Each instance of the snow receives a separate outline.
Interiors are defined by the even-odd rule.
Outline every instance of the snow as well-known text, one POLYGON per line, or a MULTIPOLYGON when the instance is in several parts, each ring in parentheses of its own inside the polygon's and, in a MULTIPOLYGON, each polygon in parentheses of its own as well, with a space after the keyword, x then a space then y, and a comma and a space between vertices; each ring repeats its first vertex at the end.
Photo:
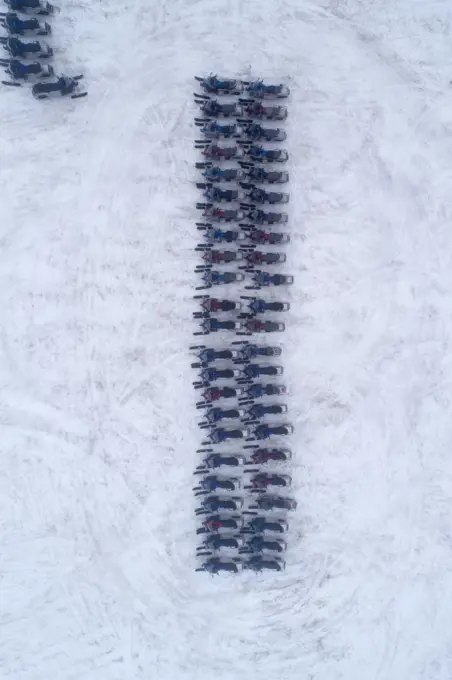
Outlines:
POLYGON ((122 3, 66 2, 52 20, 56 67, 67 73, 84 72, 89 97, 80 101, 35 102, 26 88, 1 91, 0 181, 2 186, 0 256, 2 467, 0 493, 1 540, 0 675, 4 680, 136 680, 235 680, 277 676, 283 680, 447 680, 452 676, 450 498, 452 493, 451 434, 452 241, 450 222, 452 8, 438 1, 280 0, 182 0, 122 3), (289 119, 291 243, 285 272, 295 274, 284 344, 291 421, 295 424, 292 471, 298 508, 291 521, 285 574, 212 578, 194 572, 195 530, 192 472, 200 443, 189 353, 195 257, 195 208, 193 75, 212 71, 231 76, 261 75, 291 86, 289 119))

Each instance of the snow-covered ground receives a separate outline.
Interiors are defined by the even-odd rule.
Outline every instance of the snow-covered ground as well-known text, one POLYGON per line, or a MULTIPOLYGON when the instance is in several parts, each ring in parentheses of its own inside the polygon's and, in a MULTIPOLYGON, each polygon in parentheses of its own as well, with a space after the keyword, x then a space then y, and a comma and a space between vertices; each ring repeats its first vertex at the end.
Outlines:
POLYGON ((0 490, 0 677, 5 680, 230 680, 275 677, 285 680, 450 680, 452 674, 451 602, 452 576, 451 496, 452 284, 451 180, 452 176, 451 4, 437 0, 323 0, 163 0, 159 2, 67 2, 53 19, 56 66, 68 73, 85 72, 89 98, 80 101, 34 102, 28 90, 5 89, 0 92, 0 314, 1 483, 0 490), (192 76, 212 70, 227 75, 263 75, 291 86, 289 132, 292 242, 286 271, 296 275, 284 342, 292 421, 295 425, 293 474, 299 507, 291 522, 285 574, 212 578, 194 571, 195 526, 191 485, 199 439, 187 348, 191 335, 195 211, 192 76))

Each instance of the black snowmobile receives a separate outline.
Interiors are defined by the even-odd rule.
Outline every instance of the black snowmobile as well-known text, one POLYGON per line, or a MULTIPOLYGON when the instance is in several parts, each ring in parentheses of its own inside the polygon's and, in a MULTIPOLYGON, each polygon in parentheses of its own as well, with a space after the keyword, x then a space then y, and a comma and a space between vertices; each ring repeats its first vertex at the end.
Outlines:
POLYGON ((250 118, 262 120, 274 120, 281 121, 286 119, 288 114, 287 108, 284 106, 265 106, 259 101, 248 99, 239 99, 239 103, 244 106, 244 114, 250 118))
POLYGON ((287 388, 283 385, 278 385, 271 383, 261 384, 263 383, 254 383, 246 388, 243 396, 239 400, 239 404, 254 403, 254 399, 260 399, 269 396, 279 396, 287 393, 287 388))
POLYGON ((222 103, 205 95, 201 95, 195 95, 195 101, 200 107, 202 112, 206 117, 213 118, 217 118, 222 117, 226 118, 231 117, 239 117, 244 115, 244 108, 239 104, 235 103, 222 103))
POLYGON ((251 533, 259 534, 264 533, 284 533, 288 528, 288 524, 286 520, 282 519, 274 519, 270 520, 265 517, 256 517, 247 524, 241 531, 242 534, 251 533))
POLYGON ((253 433, 254 438, 260 440, 264 440, 269 438, 273 436, 288 436, 292 434, 294 430, 293 426, 288 423, 280 425, 272 425, 266 424, 258 425, 255 429, 253 433))
POLYGON ((38 41, 28 42, 24 42, 14 37, 9 37, 7 38, 0 38, 0 43, 2 43, 4 48, 12 57, 27 58, 27 55, 32 55, 35 57, 43 59, 53 57, 53 50, 47 45, 38 41))
POLYGON ((253 404, 248 410, 246 416, 251 421, 256 421, 265 417, 268 415, 278 415, 287 413, 287 405, 283 404, 253 404))
POLYGON ((285 567, 285 562, 279 558, 273 557, 265 557, 257 556, 253 557, 247 561, 243 563, 243 570, 251 570, 257 573, 265 570, 276 571, 283 571, 285 567))
POLYGON ((244 136, 253 141, 258 142, 262 141, 271 142, 281 142, 287 140, 287 133, 280 128, 266 128, 257 123, 251 123, 246 125, 243 130, 244 136))
POLYGON ((253 243, 259 245, 274 245, 285 244, 289 242, 290 238, 289 234, 282 232, 267 232, 264 230, 251 226, 245 226, 241 225, 242 230, 245 232, 245 237, 249 239, 253 243))
POLYGON ((227 409, 216 407, 208 409, 205 415, 207 423, 215 424, 224 420, 235 420, 240 419, 245 416, 245 411, 242 409, 233 408, 235 409, 227 409))
POLYGON ((197 467, 194 474, 204 474, 205 470, 216 469, 222 467, 240 467, 245 465, 246 459, 244 455, 240 454, 219 454, 213 453, 205 457, 203 464, 197 467))
POLYGON ((285 329, 285 324, 281 322, 277 322, 266 320, 264 321, 256 319, 249 319, 244 323, 243 328, 247 332, 243 334, 249 335, 255 333, 264 333, 283 332, 285 329))
POLYGON ((244 366, 241 371, 239 379, 242 380, 251 381, 256 379, 262 376, 279 376, 283 375, 283 367, 275 365, 251 363, 244 366))
POLYGON ((286 510, 290 511, 295 510, 297 506, 297 502, 293 499, 283 497, 279 496, 272 496, 267 494, 258 498, 254 506, 259 510, 267 511, 278 510, 286 510))
POLYGON ((194 333, 194 335, 208 335, 208 334, 220 331, 229 331, 240 330, 242 327, 242 322, 230 320, 222 320, 212 317, 210 317, 203 320, 201 326, 203 330, 199 332, 194 333))
POLYGON ((247 315, 254 315, 263 314, 267 312, 282 312, 290 310, 290 304, 285 302, 273 301, 269 301, 262 299, 254 297, 246 296, 241 296, 241 299, 249 300, 248 305, 248 310, 247 315))
POLYGON ((204 401, 197 402, 196 407, 199 409, 209 407, 212 403, 221 399, 234 399, 242 396, 244 392, 243 388, 235 387, 224 387, 220 388, 214 387, 208 387, 203 393, 203 397, 204 401))
POLYGON ((54 82, 37 83, 33 86, 32 91, 33 96, 37 99, 46 99, 50 97, 58 95, 63 96, 71 95, 72 98, 83 96, 87 93, 75 94, 79 86, 80 77, 73 77, 61 76, 54 82))
POLYGON ((281 356, 282 352, 281 347, 271 346, 259 345, 246 341, 237 341, 233 343, 239 348, 237 352, 236 363, 248 362, 259 357, 270 357, 281 356))
MULTIPOLYGON (((264 264, 268 265, 272 265, 286 262, 286 255, 282 253, 265 253, 261 251, 254 250, 249 252, 245 255, 248 265, 252 267, 258 265, 264 264)), ((277 285, 274 282, 273 285, 277 285)))
POLYGON ((246 217, 248 220, 253 222, 258 225, 282 224, 286 224, 288 221, 288 216, 286 213, 270 212, 266 212, 262 210, 258 209, 250 209, 246 217))
POLYGON ((266 85, 261 79, 245 84, 246 91, 253 97, 258 99, 275 98, 285 98, 289 96, 291 90, 285 84, 271 85, 266 85))
POLYGON ((240 550, 240 554, 253 553, 274 552, 281 553, 285 551, 287 547, 285 541, 278 539, 266 539, 262 536, 255 536, 248 540, 245 547, 240 550))
POLYGON ((196 163, 195 168, 205 170, 202 174, 204 178, 210 182, 225 182, 246 180, 247 176, 244 170, 237 168, 225 168, 223 169, 218 166, 213 166, 211 161, 196 163))
POLYGON ((9 12, 4 16, 0 18, 0 22, 6 29, 10 35, 20 35, 22 36, 27 34, 44 35, 49 35, 51 32, 51 26, 46 22, 42 23, 36 18, 21 19, 15 12, 9 12))
POLYGON ((240 186, 245 189, 246 197, 254 204, 261 204, 268 203, 272 205, 281 204, 287 204, 289 201, 289 194, 281 192, 268 192, 251 184, 245 183, 240 183, 240 186))
MULTIPOLYGON (((244 256, 242 252, 238 251, 223 251, 212 249, 208 246, 200 247, 199 245, 195 250, 203 253, 202 258, 207 264, 228 264, 242 260, 244 256)), ((198 271, 203 269, 203 265, 197 267, 198 271)))
POLYGON ((269 462, 277 462, 282 463, 286 462, 292 458, 291 452, 289 449, 279 448, 262 448, 257 446, 251 455, 252 462, 256 465, 261 465, 266 464, 269 462))
MULTIPOLYGON (((196 288, 198 290, 202 290, 210 288, 214 285, 231 284, 237 282, 243 281, 244 275, 239 273, 231 272, 223 272, 206 268, 206 270, 203 274, 202 278, 204 283, 205 284, 196 288)), ((196 270, 197 272, 202 271, 198 267, 196 270)))
POLYGON ((214 186, 210 183, 197 183, 197 188, 204 189, 203 196, 210 202, 223 202, 241 201, 246 197, 245 193, 236 189, 224 189, 214 186))
POLYGON ((205 571, 211 574, 215 575, 222 572, 236 573, 239 571, 239 567, 237 563, 233 561, 222 560, 215 557, 213 557, 203 563, 201 567, 194 570, 197 572, 201 572, 205 571))
POLYGON ((218 144, 205 142, 207 143, 196 142, 194 147, 201 150, 202 155, 206 158, 218 161, 235 159, 244 157, 244 150, 238 145, 224 147, 220 147, 218 144))
POLYGON ((287 150, 279 149, 266 149, 261 146, 255 145, 250 146, 246 145, 242 150, 244 149, 247 157, 255 162, 264 163, 270 163, 274 162, 283 163, 287 161, 289 157, 287 150))
POLYGON ((278 184, 287 183, 289 180, 289 174, 287 171, 265 170, 261 167, 257 167, 251 163, 243 161, 239 161, 239 163, 246 173, 247 179, 256 184, 268 183, 269 184, 278 184))
POLYGON ((196 208, 203 211, 203 216, 214 222, 222 221, 226 222, 235 221, 239 221, 245 218, 245 213, 241 210, 229 208, 220 208, 219 206, 208 203, 197 203, 196 208))

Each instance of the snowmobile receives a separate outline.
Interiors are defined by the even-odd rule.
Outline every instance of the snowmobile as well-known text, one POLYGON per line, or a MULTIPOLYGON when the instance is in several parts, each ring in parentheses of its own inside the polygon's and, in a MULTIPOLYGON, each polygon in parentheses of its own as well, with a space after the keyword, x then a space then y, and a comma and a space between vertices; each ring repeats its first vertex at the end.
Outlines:
POLYGON ((290 90, 285 84, 271 85, 264 84, 262 80, 257 80, 246 84, 245 89, 251 96, 259 99, 270 98, 286 98, 290 95, 290 90))
POLYGON ((235 103, 222 103, 205 95, 199 95, 199 94, 195 96, 195 101, 200 107, 202 112, 206 117, 217 118, 222 117, 226 118, 231 117, 240 117, 244 115, 244 110, 242 105, 235 103))
POLYGON ((287 150, 275 149, 266 149, 261 146, 252 145, 244 147, 246 156, 253 161, 261 163, 267 163, 276 162, 283 163, 287 161, 289 157, 287 150))
POLYGON ((214 453, 209 455, 204 459, 204 463, 202 465, 198 466, 194 474, 204 474, 205 469, 215 469, 221 467, 237 467, 245 465, 246 461, 245 455, 236 454, 223 455, 214 453))
POLYGON ((53 56, 53 50, 47 45, 38 41, 24 42, 14 37, 9 37, 7 38, 1 38, 0 43, 2 43, 5 50, 10 53, 12 57, 28 58, 27 55, 33 55, 33 57, 43 58, 49 58, 53 56))
POLYGON ((32 91, 33 96, 37 99, 46 99, 52 96, 57 95, 64 96, 71 95, 71 98, 75 98, 86 95, 86 93, 74 94, 78 88, 80 77, 73 77, 61 76, 54 82, 37 83, 33 86, 32 91))
POLYGON ((243 499, 235 497, 220 497, 215 495, 211 495, 201 501, 201 508, 194 511, 196 515, 206 514, 218 511, 238 511, 243 505, 243 499))
POLYGON ((288 221, 288 216, 286 213, 268 212, 258 209, 250 209, 247 215, 247 219, 259 225, 270 224, 286 224, 288 221))
POLYGON ((240 428, 230 429, 222 428, 218 428, 210 431, 206 443, 217 444, 224 443, 230 440, 241 439, 245 439, 250 436, 251 432, 248 428, 240 428))
POLYGON ((278 245, 290 242, 290 238, 289 234, 282 232, 269 232, 250 226, 242 226, 242 228, 245 233, 245 237, 252 241, 254 244, 263 245, 278 245))
POLYGON ((197 183, 197 188, 204 189, 203 195, 208 201, 215 202, 215 201, 220 202, 224 201, 226 202, 239 201, 245 199, 245 193, 236 189, 222 189, 218 187, 213 187, 212 185, 201 183, 197 183))
POLYGON ((193 488, 193 491, 204 493, 212 492, 217 490, 226 491, 238 491, 241 487, 241 482, 237 477, 229 478, 218 477, 217 475, 209 475, 200 480, 199 486, 193 488))
POLYGON ((195 144, 195 148, 201 149, 201 152, 204 157, 218 161, 225 160, 231 160, 245 157, 245 153, 243 149, 237 145, 226 147, 221 147, 216 144, 204 142, 203 143, 197 142, 195 144))
POLYGON ((194 333, 194 335, 208 335, 208 334, 220 331, 239 331, 243 327, 242 322, 238 321, 228 320, 221 320, 214 318, 208 318, 204 319, 201 325, 202 331, 194 333))
MULTIPOLYGON (((240 129, 242 134, 249 139, 255 142, 265 141, 268 142, 281 142, 287 140, 287 133, 280 128, 266 128, 257 123, 251 123, 240 129)), ((246 122, 241 120, 240 120, 240 122, 246 122)))
POLYGON ((241 81, 234 79, 230 79, 218 78, 216 75, 212 75, 205 77, 194 76, 195 78, 206 93, 220 95, 231 95, 242 94, 244 87, 241 81))
POLYGON ((248 341, 237 341, 232 344, 239 346, 238 355, 236 358, 236 362, 242 362, 249 361, 260 356, 280 356, 282 353, 281 347, 259 345, 251 343, 248 341))
POLYGON ((244 128, 236 124, 237 123, 221 125, 215 121, 206 122, 195 119, 195 124, 198 126, 202 126, 200 130, 203 135, 209 139, 232 138, 240 138, 244 133, 244 128))
POLYGON ((248 199, 255 204, 261 204, 268 203, 272 205, 281 204, 287 204, 289 201, 289 194, 281 192, 268 192, 262 189, 247 183, 240 183, 240 186, 246 190, 245 192, 248 199))
POLYGON ((281 322, 276 322, 268 320, 264 321, 252 318, 246 321, 243 326, 245 332, 241 333, 239 331, 238 335, 242 334, 249 335, 255 333, 263 333, 284 332, 285 328, 285 324, 281 322))
POLYGON ((289 174, 287 171, 265 170, 261 167, 257 167, 251 163, 244 161, 239 161, 239 165, 245 170, 247 179, 255 183, 281 184, 289 182, 289 174))
POLYGON ((285 385, 276 385, 272 383, 265 384, 255 383, 246 388, 244 396, 239 399, 239 403, 250 403, 250 401, 268 396, 279 396, 287 393, 285 385))
POLYGON ((0 16, 0 22, 6 29, 10 35, 20 35, 22 36, 27 34, 44 35, 49 35, 51 32, 51 26, 46 22, 42 23, 38 19, 34 18, 21 19, 15 12, 9 12, 4 16, 0 16))
POLYGON ((197 534, 210 533, 217 533, 224 529, 229 530, 233 530, 242 529, 244 522, 239 516, 223 516, 216 514, 217 515, 212 515, 202 522, 202 528, 197 530, 197 534))
POLYGON ((290 449, 278 448, 261 448, 257 447, 251 455, 252 462, 256 465, 260 465, 265 464, 269 462, 286 462, 291 459, 292 455, 290 449))
MULTIPOLYGON (((202 276, 202 280, 204 281, 205 285, 195 288, 198 290, 208 289, 214 285, 230 284, 244 280, 244 275, 239 273, 227 272, 223 272, 212 270, 206 270, 202 276)), ((198 268, 197 271, 201 271, 198 268)))
POLYGON ((227 209, 221 208, 215 205, 203 203, 197 203, 196 205, 197 209, 203 210, 203 216, 208 218, 213 221, 223 221, 228 222, 235 221, 239 221, 245 218, 245 214, 242 210, 234 209, 227 209))
POLYGON ((256 421, 265 417, 268 415, 278 415, 287 413, 288 410, 286 404, 254 404, 247 410, 246 417, 250 419, 251 422, 256 421))
POLYGON ((291 484, 291 480, 290 476, 286 475, 272 474, 260 473, 253 476, 250 481, 250 486, 245 486, 245 490, 249 488, 253 490, 265 490, 269 488, 275 487, 279 488, 282 487, 289 487, 291 484))
POLYGON ((240 371, 237 369, 232 369, 228 368, 224 369, 219 369, 212 367, 203 369, 200 373, 200 377, 203 382, 213 382, 224 379, 228 380, 237 378, 240 374, 240 371))
POLYGON ((217 388, 211 387, 206 389, 203 393, 204 401, 197 402, 196 407, 199 409, 209 407, 212 403, 221 399, 231 399, 236 398, 242 396, 244 392, 243 388, 235 387, 229 387, 217 388))
MULTIPOLYGON (((294 277, 289 275, 277 274, 273 274, 259 270, 252 273, 252 278, 253 286, 246 286, 247 289, 258 290, 263 287, 287 285, 292 285, 294 281, 294 277)), ((247 258, 249 264, 254 265, 260 263, 257 261, 247 258)))
POLYGON ((247 524, 241 531, 241 533, 254 533, 259 534, 267 532, 270 533, 283 533, 287 531, 288 527, 287 521, 282 519, 272 519, 271 522, 268 518, 262 517, 256 517, 247 524))
POLYGON ((243 536, 237 535, 229 535, 212 534, 205 539, 199 549, 200 550, 208 549, 214 551, 219 551, 223 548, 230 549, 240 549, 244 544, 245 540, 243 536))
MULTIPOLYGON (((210 248, 210 246, 197 246, 195 250, 202 253, 202 259, 208 264, 229 264, 232 262, 242 261, 244 257, 243 252, 239 251, 222 251, 210 248)), ((197 271, 203 270, 204 268, 202 265, 197 267, 197 271)))
POLYGON ((22 63, 19 59, 0 59, 0 65, 6 67, 5 70, 7 74, 16 80, 26 80, 30 77, 47 78, 53 76, 54 72, 52 67, 48 65, 41 65, 41 63, 37 61, 27 64, 22 63))
POLYGON ((228 168, 222 169, 217 166, 213 166, 211 161, 206 162, 196 163, 195 166, 198 169, 203 169, 204 171, 201 175, 211 182, 224 182, 245 180, 248 174, 243 170, 236 168, 228 168))
POLYGON ((279 376, 283 374, 283 368, 280 366, 270 365, 256 364, 250 363, 243 367, 240 373, 239 379, 250 381, 260 377, 264 375, 271 376, 279 376))
POLYGON ((206 412, 205 417, 209 424, 215 424, 224 420, 229 419, 240 419, 245 416, 245 411, 242 409, 233 408, 235 409, 211 408, 206 412))
MULTIPOLYGON (((192 364, 192 367, 197 368, 219 360, 236 360, 239 356, 239 350, 224 349, 208 348, 204 345, 199 345, 195 346, 191 346, 189 350, 201 350, 196 354, 201 363, 192 364)), ((216 300, 205 296, 198 296, 206 298, 207 303, 216 300)), ((217 301, 217 303, 226 303, 231 301, 217 301)), ((233 305, 239 305, 241 304, 232 302, 233 305)), ((220 311, 216 309, 215 311, 220 311)))
POLYGON ((41 2, 41 0, 5 0, 5 3, 12 12, 20 12, 25 14, 30 13, 41 15, 51 15, 54 11, 54 7, 48 2, 41 2))
POLYGON ((261 102, 250 99, 239 99, 239 103, 244 106, 244 114, 250 118, 262 120, 274 120, 281 121, 286 119, 288 114, 287 108, 284 106, 264 106, 261 102))
POLYGON ((267 540, 260 536, 254 536, 253 538, 248 540, 245 547, 239 550, 239 554, 254 553, 262 553, 275 552, 280 553, 286 551, 287 545, 285 541, 279 539, 267 540))
POLYGON ((273 436, 290 436, 293 432, 293 426, 289 424, 278 425, 272 426, 267 424, 263 424, 256 427, 253 433, 254 438, 260 440, 264 440, 269 438, 273 436))
POLYGON ((268 301, 254 297, 246 296, 241 296, 241 299, 250 300, 248 306, 249 312, 246 314, 253 315, 262 314, 268 312, 282 312, 290 310, 290 304, 285 302, 268 301))
POLYGON ((196 229, 204 232, 203 237, 210 243, 232 243, 237 241, 241 241, 245 239, 246 235, 242 232, 234 230, 228 230, 216 229, 212 227, 207 226, 199 224, 196 229))
POLYGON ((201 572, 205 571, 211 574, 215 575, 221 572, 225 572, 236 573, 239 571, 239 567, 237 563, 233 561, 227 561, 221 560, 217 557, 213 557, 208 560, 202 564, 200 568, 195 569, 196 572, 201 572))
MULTIPOLYGON (((218 313, 234 311, 240 311, 242 307, 242 303, 228 300, 213 298, 206 296, 195 296, 195 299, 202 299, 201 306, 204 312, 196 312, 192 315, 196 318, 204 317, 208 316, 212 313, 218 313)), ((235 359, 239 352, 233 352, 225 349, 227 355, 226 358, 235 359)), ((211 351, 215 353, 215 350, 211 351)))
POLYGON ((243 563, 242 568, 245 570, 251 570, 257 573, 265 570, 276 571, 283 571, 285 568, 285 562, 279 558, 273 557, 266 557, 256 556, 243 563))
POLYGON ((278 510, 286 510, 291 511, 296 509, 297 505, 296 501, 292 499, 278 496, 265 495, 258 498, 256 502, 252 507, 255 507, 259 510, 267 511, 278 510))
MULTIPOLYGON (((261 251, 252 251, 246 253, 246 260, 249 266, 252 267, 263 264, 272 265, 286 262, 286 255, 282 253, 265 253, 261 251)), ((266 285, 279 285, 274 282, 271 284, 266 285)))

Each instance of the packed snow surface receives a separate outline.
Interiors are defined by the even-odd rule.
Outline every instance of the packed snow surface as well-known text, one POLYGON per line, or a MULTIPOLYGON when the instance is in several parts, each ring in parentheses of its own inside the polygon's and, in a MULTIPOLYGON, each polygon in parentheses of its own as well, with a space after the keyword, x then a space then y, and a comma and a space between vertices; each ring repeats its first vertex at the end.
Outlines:
POLYGON ((52 20, 56 70, 84 74, 89 96, 83 100, 34 101, 28 89, 3 88, 0 95, 1 250, 0 255, 1 542, 0 673, 2 680, 260 680, 449 680, 452 676, 451 396, 452 280, 451 180, 452 156, 452 6, 439 0, 323 0, 162 0, 66 2, 52 20), (261 76, 292 88, 287 121, 291 201, 289 206, 292 241, 284 271, 297 277, 285 298, 292 303, 283 340, 291 420, 295 426, 292 473, 298 508, 290 522, 286 573, 212 577, 194 572, 195 530, 192 469, 199 461, 195 451, 200 442, 190 364, 195 256, 195 200, 193 75, 212 72, 228 76, 261 76))

